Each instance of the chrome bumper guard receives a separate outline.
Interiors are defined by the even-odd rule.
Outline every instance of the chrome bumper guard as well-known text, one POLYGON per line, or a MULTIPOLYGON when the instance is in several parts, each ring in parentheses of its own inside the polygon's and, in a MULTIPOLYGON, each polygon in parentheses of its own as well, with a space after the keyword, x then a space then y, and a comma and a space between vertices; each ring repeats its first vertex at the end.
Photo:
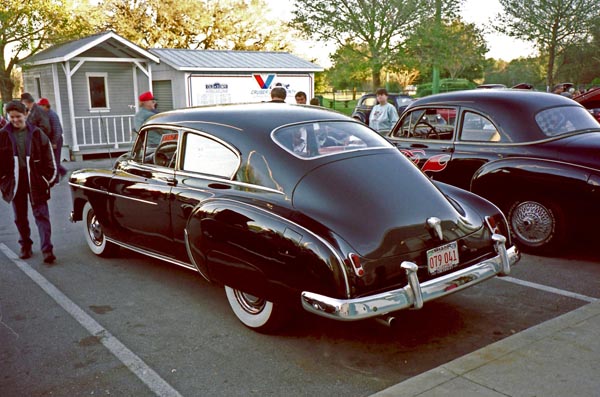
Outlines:
POLYGON ((326 317, 346 321, 360 320, 380 316, 392 312, 410 308, 419 309, 423 307, 424 302, 430 301, 470 287, 496 276, 505 276, 509 274, 511 266, 517 263, 520 258, 520 254, 516 247, 505 248, 506 238, 495 233, 492 237, 498 255, 461 270, 421 283, 417 277, 417 265, 411 262, 402 262, 401 266, 407 272, 408 285, 399 289, 378 294, 354 299, 337 299, 305 291, 301 295, 302 306, 308 311, 326 317))

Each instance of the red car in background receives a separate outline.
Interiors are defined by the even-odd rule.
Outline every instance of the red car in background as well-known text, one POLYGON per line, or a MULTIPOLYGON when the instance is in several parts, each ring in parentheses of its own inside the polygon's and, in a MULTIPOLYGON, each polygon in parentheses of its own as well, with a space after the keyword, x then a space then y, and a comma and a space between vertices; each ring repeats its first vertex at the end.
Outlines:
POLYGON ((596 87, 589 90, 582 94, 573 97, 573 99, 589 110, 596 120, 600 121, 600 87, 596 87))

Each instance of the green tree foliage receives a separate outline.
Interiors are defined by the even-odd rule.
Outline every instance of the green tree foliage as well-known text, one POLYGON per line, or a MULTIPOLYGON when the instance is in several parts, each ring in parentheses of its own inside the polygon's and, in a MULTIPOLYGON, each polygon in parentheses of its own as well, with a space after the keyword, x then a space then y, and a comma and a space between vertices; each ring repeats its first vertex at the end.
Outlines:
POLYGON ((101 6, 107 17, 103 29, 113 29, 115 32, 142 47, 244 50, 289 50, 291 42, 287 28, 283 23, 267 24, 262 17, 267 7, 263 0, 223 0, 219 1, 203 0, 107 0, 101 6))
POLYGON ((68 1, 50 0, 0 0, 0 90, 3 102, 13 99, 13 92, 15 85, 11 75, 17 64, 22 63, 35 54, 52 45, 72 39, 82 37, 93 32, 93 22, 96 15, 91 8, 68 1))
POLYGON ((371 76, 371 72, 368 60, 364 55, 366 49, 356 49, 357 44, 351 42, 343 46, 339 47, 335 53, 330 56, 333 62, 333 66, 329 69, 327 73, 330 83, 337 89, 351 89, 356 87, 362 90, 368 88, 363 86, 364 82, 368 81, 371 76))
POLYGON ((504 12, 498 16, 499 23, 495 27, 499 32, 534 43, 542 56, 546 58, 547 75, 546 80, 548 86, 554 86, 556 70, 556 61, 570 45, 587 37, 590 33, 590 29, 597 25, 600 14, 600 2, 596 0, 499 0, 504 12))
POLYGON ((364 0, 350 1, 342 0, 338 1, 320 0, 307 1, 295 0, 294 16, 292 23, 308 36, 325 42, 332 41, 343 47, 356 53, 359 58, 365 60, 371 72, 374 87, 381 87, 381 72, 383 68, 390 65, 397 60, 407 33, 419 20, 428 4, 428 0, 402 0, 370 1, 364 0))
POLYGON ((105 16, 102 30, 112 30, 136 44, 143 47, 193 48, 197 43, 197 25, 208 25, 209 16, 204 14, 201 2, 190 0, 109 0, 99 4, 105 16))
POLYGON ((600 77, 600 20, 590 29, 590 39, 585 38, 574 44, 567 47, 558 59, 557 66, 556 80, 567 81, 575 83, 579 85, 589 86, 594 79, 600 77))
POLYGON ((537 87, 545 85, 544 65, 542 60, 538 57, 521 57, 508 62, 501 60, 489 59, 486 61, 485 72, 485 83, 497 83, 504 84, 509 87, 522 83, 527 83, 532 84, 537 87))
POLYGON ((406 44, 407 52, 412 55, 413 65, 419 69, 424 76, 428 75, 428 71, 437 63, 449 78, 465 77, 467 70, 471 75, 478 74, 480 76, 467 76, 470 78, 481 77, 486 53, 488 49, 482 31, 473 24, 467 24, 458 19, 450 20, 443 20, 441 24, 436 24, 429 18, 416 28, 406 44))

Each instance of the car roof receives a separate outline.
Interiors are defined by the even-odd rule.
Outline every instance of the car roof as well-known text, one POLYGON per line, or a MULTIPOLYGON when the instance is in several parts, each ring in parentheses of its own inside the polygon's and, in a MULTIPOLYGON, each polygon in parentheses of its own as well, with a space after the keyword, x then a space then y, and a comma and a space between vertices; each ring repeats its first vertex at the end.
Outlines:
POLYGON ((573 101, 563 96, 544 92, 513 89, 503 89, 499 90, 473 90, 457 91, 446 93, 432 95, 421 98, 414 102, 411 107, 427 104, 434 104, 438 103, 447 105, 468 106, 474 108, 480 108, 484 109, 494 106, 504 106, 508 105, 520 107, 534 113, 546 108, 558 106, 575 105, 573 101))
POLYGON ((353 120, 339 112, 316 106, 268 102, 261 103, 235 104, 204 106, 176 110, 160 113, 152 117, 147 123, 152 124, 176 124, 183 127, 197 129, 199 124, 229 127, 239 131, 243 131, 248 134, 268 134, 274 129, 283 125, 314 120, 353 120))
MULTIPOLYGON (((250 104, 236 104, 205 106, 163 112, 153 116, 146 121, 144 128, 158 127, 167 125, 179 128, 185 128, 209 134, 230 144, 239 151, 243 166, 256 166, 256 164, 271 169, 273 173, 272 177, 264 179, 262 186, 271 187, 280 186, 288 193, 299 179, 311 169, 331 160, 326 156, 310 161, 300 159, 283 149, 272 139, 272 131, 280 127, 296 123, 309 123, 315 121, 341 121, 363 124, 339 112, 316 106, 267 102, 250 104), (275 179, 277 184, 271 184, 275 179)), ((350 152, 344 152, 339 156, 350 156, 357 155, 350 152)))
POLYGON ((536 114, 545 109, 563 106, 581 106, 573 100, 563 96, 555 94, 535 91, 512 89, 480 89, 474 90, 458 91, 432 95, 419 99, 409 105, 406 111, 423 106, 456 106, 472 110, 492 117, 496 125, 504 131, 509 131, 515 142, 523 142, 546 138, 535 120, 536 114))

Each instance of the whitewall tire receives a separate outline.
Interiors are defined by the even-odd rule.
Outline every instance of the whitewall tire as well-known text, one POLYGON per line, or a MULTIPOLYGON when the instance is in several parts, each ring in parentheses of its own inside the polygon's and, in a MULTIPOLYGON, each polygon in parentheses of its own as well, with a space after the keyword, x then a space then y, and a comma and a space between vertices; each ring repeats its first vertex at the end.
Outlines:
POLYGON ((119 246, 107 241, 102 229, 102 227, 97 218, 92 207, 88 201, 83 208, 82 218, 84 223, 84 235, 89 248, 96 255, 104 257, 114 255, 117 251, 119 246))
POLYGON ((263 332, 270 332, 280 328, 286 320, 286 316, 283 308, 279 305, 259 297, 254 296, 225 285, 225 291, 230 305, 234 313, 241 322, 246 326, 256 331, 263 332))

